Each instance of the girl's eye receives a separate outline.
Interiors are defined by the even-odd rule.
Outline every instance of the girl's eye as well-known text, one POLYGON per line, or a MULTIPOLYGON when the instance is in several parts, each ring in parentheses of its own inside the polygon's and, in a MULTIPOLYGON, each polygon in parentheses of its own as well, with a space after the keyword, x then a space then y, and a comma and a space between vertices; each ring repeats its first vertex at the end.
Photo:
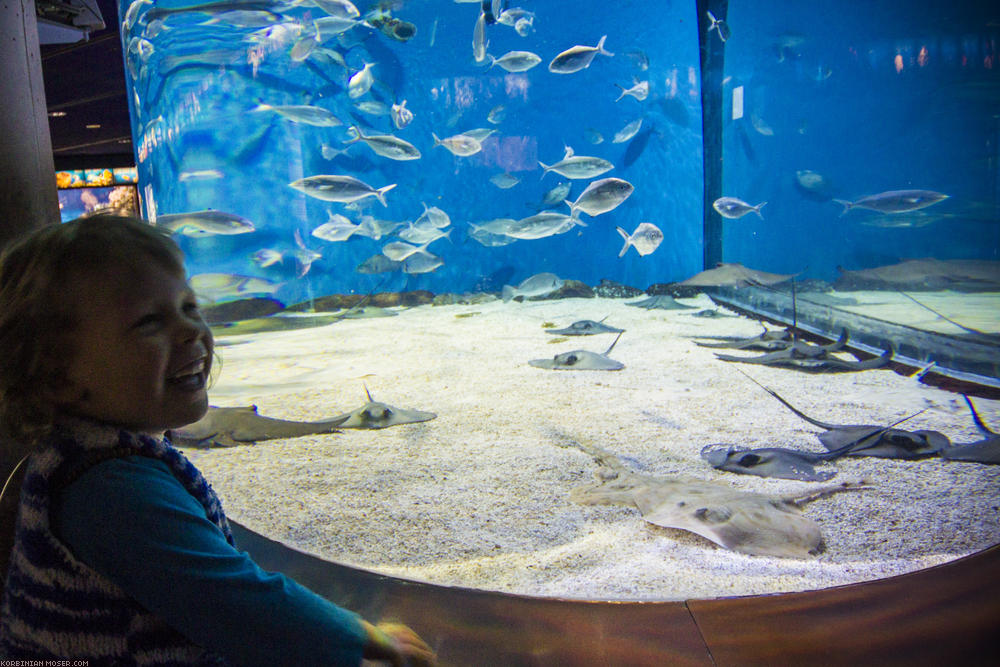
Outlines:
POLYGON ((156 313, 149 313, 139 318, 133 326, 132 328, 148 330, 157 327, 162 321, 162 317, 156 313))
POLYGON ((188 303, 184 304, 183 309, 184 313, 189 315, 193 315, 197 316, 201 314, 197 303, 193 302, 188 303))

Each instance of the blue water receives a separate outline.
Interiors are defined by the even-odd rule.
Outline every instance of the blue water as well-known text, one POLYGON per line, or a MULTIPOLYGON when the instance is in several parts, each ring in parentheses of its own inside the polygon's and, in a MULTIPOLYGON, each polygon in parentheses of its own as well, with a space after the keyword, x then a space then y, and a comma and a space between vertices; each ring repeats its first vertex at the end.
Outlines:
MULTIPOLYGON (((192 272, 256 276, 279 285, 274 297, 289 303, 329 293, 426 289, 437 293, 499 288, 545 270, 594 285, 605 278, 636 286, 683 279, 703 269, 703 154, 698 22, 694 2, 522 2, 535 18, 525 37, 501 23, 487 26, 488 54, 498 57, 514 49, 535 52, 543 62, 523 73, 475 64, 471 40, 480 5, 442 0, 384 3, 394 16, 417 26, 416 36, 404 43, 362 26, 323 43, 346 61, 347 70, 313 55, 299 63, 290 57, 295 40, 253 37, 260 27, 239 27, 226 15, 213 22, 203 10, 154 15, 150 5, 138 5, 135 24, 123 30, 141 194, 148 215, 213 209, 244 216, 257 228, 248 235, 178 236, 192 272), (533 215, 546 192, 565 179, 538 166, 559 161, 566 146, 616 165, 605 177, 625 178, 636 190, 619 206, 562 235, 487 248, 467 236, 468 222, 533 215), (395 238, 324 241, 310 235, 331 213, 404 222, 417 220, 427 204, 444 210, 451 219, 450 239, 436 241, 427 248, 445 263, 432 273, 367 275, 354 269, 395 238), (343 127, 314 127, 251 109, 259 103, 319 105, 368 134, 391 133, 417 146, 421 159, 394 162, 357 143, 329 160, 322 147, 341 149, 348 135, 343 127), (384 208, 372 197, 359 208, 308 197, 287 184, 317 174, 350 175, 376 187, 394 184, 384 208), (562 76, 546 69, 555 55, 575 45, 595 46, 603 34, 612 57, 597 55, 588 69, 562 76), (660 227, 665 239, 653 254, 641 258, 633 249, 619 259, 622 241, 615 227, 634 230, 643 221, 660 227), (479 128, 494 128, 479 154, 458 158, 432 140, 479 128), (368 115, 353 104, 373 100, 388 105, 405 100, 415 119, 404 129, 395 129, 389 116, 368 115), (347 76, 372 62, 376 85, 357 101, 347 94, 347 76), (304 273, 294 256, 296 230, 308 248, 323 255, 304 273), (263 247, 284 252, 283 262, 260 268, 250 257, 263 247), (615 98, 635 80, 650 82, 648 99, 615 98), (626 143, 611 143, 616 132, 641 116, 642 130, 626 143), (506 171, 521 181, 504 191, 488 179, 506 171), (502 123, 492 125, 486 117, 499 104, 507 109, 502 123)), ((997 28, 969 3, 933 12, 906 2, 729 2, 724 73, 722 155, 710 156, 723 166, 723 194, 765 205, 762 221, 754 215, 722 223, 723 259, 765 270, 833 280, 837 267, 866 268, 917 256, 997 258, 998 210, 997 28), (871 212, 842 210, 830 197, 852 200, 882 191, 914 188, 943 192, 951 197, 927 210, 918 227, 871 227, 871 212), (827 178, 830 188, 819 198, 796 187, 797 170, 811 170, 827 178), (732 120, 732 90, 743 86, 744 117, 732 120)), ((323 14, 317 7, 267 4, 279 22, 301 30, 323 14)), ((190 3, 158 1, 156 10, 192 7, 190 3)), ((589 181, 575 180, 569 197, 575 200, 589 181)), ((379 3, 358 2, 362 16, 379 3)))
POLYGON ((726 42, 724 100, 724 192, 754 203, 765 201, 764 222, 752 215, 723 223, 724 259, 780 273, 803 272, 803 276, 833 280, 838 265, 848 269, 870 268, 919 257, 997 259, 1000 246, 1000 114, 1000 25, 986 3, 968 2, 729 2, 730 39, 726 42), (931 190, 949 195, 949 199, 912 214, 885 215, 856 209, 841 216, 843 206, 805 193, 795 185, 797 170, 812 170, 828 180, 830 197, 851 200, 886 191, 912 189, 931 190), (732 120, 732 91, 744 86, 744 118, 732 120), (877 225, 903 223, 911 217, 921 226, 882 227, 877 225), (792 35, 798 43, 782 49, 792 35))

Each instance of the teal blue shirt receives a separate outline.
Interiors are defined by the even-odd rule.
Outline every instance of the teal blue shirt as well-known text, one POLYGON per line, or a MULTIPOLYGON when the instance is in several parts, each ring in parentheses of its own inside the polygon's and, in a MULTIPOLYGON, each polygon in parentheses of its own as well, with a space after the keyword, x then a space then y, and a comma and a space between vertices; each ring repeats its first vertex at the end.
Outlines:
POLYGON ((220 529, 206 517, 204 507, 186 491, 163 462, 140 455, 103 462, 88 470, 52 501, 51 528, 77 558, 122 588, 126 593, 192 641, 239 665, 360 665, 366 634, 357 615, 337 606, 281 574, 263 571, 252 559, 229 544, 220 529))

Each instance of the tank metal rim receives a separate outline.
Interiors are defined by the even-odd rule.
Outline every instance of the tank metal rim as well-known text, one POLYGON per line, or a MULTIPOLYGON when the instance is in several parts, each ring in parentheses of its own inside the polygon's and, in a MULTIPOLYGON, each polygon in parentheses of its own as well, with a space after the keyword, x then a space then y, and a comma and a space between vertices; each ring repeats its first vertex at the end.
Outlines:
POLYGON ((869 664, 928 664, 939 663, 984 664, 1000 645, 1000 544, 946 563, 891 577, 809 591, 684 600, 592 600, 522 595, 404 579, 319 558, 232 522, 239 547, 246 550, 263 568, 282 571, 318 593, 371 619, 399 619, 413 626, 439 653, 442 664, 538 664, 538 660, 559 665, 620 664, 636 665, 869 664))

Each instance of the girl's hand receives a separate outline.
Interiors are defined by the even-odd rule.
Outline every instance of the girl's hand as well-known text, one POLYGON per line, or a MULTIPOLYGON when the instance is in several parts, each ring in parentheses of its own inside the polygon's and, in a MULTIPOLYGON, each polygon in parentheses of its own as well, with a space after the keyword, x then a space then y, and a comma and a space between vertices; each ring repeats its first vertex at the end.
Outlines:
POLYGON ((364 659, 386 661, 397 667, 431 667, 436 664, 436 657, 430 648, 411 628, 399 623, 381 623, 376 626, 362 620, 368 636, 368 642, 364 651, 364 659))

